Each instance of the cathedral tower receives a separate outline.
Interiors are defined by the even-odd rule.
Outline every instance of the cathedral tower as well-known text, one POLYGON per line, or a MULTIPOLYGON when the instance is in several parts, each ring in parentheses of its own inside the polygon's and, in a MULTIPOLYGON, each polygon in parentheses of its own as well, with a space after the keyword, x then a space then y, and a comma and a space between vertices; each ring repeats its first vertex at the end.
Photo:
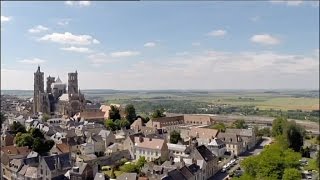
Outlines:
POLYGON ((47 76, 46 88, 46 92, 48 93, 52 93, 52 86, 51 88, 52 83, 56 82, 55 81, 55 77, 50 77, 50 74, 48 78, 47 76))
POLYGON ((78 94, 78 75, 77 71, 74 73, 68 73, 68 93, 70 97, 71 95, 72 94, 78 94))
POLYGON ((40 66, 38 66, 37 70, 34 74, 34 91, 33 108, 33 112, 36 113, 40 111, 41 111, 41 105, 39 101, 40 101, 40 96, 43 92, 44 94, 44 73, 40 71, 40 66))

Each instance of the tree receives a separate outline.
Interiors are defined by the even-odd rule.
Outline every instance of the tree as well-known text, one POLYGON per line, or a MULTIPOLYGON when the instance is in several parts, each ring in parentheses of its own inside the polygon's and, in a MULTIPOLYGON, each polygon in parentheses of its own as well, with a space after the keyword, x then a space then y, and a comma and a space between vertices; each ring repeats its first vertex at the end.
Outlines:
POLYGON ((256 135, 259 136, 265 136, 270 137, 271 136, 271 132, 270 128, 266 127, 258 130, 256 135))
POLYGON ((277 137, 275 136, 281 135, 283 134, 287 123, 287 120, 286 119, 282 117, 280 117, 276 118, 274 121, 273 119, 272 128, 272 136, 277 137))
POLYGON ((117 129, 116 124, 112 121, 114 120, 109 119, 105 121, 105 125, 108 130, 115 131, 117 129))
POLYGON ((115 176, 114 168, 112 168, 110 176, 111 179, 116 179, 116 174, 115 176))
POLYGON ((37 137, 41 139, 44 139, 44 135, 43 134, 40 130, 41 129, 35 128, 31 128, 29 131, 31 135, 33 138, 37 138, 37 137))
POLYGON ((126 119, 121 119, 119 122, 119 126, 120 128, 124 128, 130 126, 130 122, 126 119))
POLYGON ((157 109, 153 112, 152 117, 152 118, 156 118, 165 117, 164 110, 162 107, 161 109, 157 109))
POLYGON ((294 151, 299 152, 301 148, 303 145, 303 131, 301 127, 294 122, 296 121, 291 121, 287 123, 287 126, 285 130, 285 135, 288 141, 289 147, 290 149, 291 147, 294 151))
POLYGON ((232 123, 232 127, 238 129, 247 129, 248 127, 243 119, 239 120, 237 120, 232 123))
POLYGON ((144 156, 141 156, 136 163, 137 168, 140 169, 142 168, 147 161, 146 160, 144 156))
POLYGON ((29 148, 32 147, 32 146, 34 142, 34 140, 32 136, 30 135, 32 134, 26 133, 18 133, 16 136, 16 142, 17 146, 21 147, 22 146, 28 146, 29 148))
POLYGON ((178 140, 182 140, 180 133, 174 130, 170 133, 170 143, 176 144, 180 141, 178 140))
POLYGON ((45 113, 43 114, 42 115, 42 121, 45 122, 49 119, 50 119, 50 115, 49 115, 45 113))
POLYGON ((300 171, 296 169, 292 168, 288 168, 284 170, 283 178, 281 179, 286 180, 293 180, 302 179, 302 177, 300 171))
POLYGON ((121 119, 120 112, 119 108, 118 108, 115 106, 111 105, 110 107, 111 109, 109 111, 109 119, 112 119, 113 121, 117 119, 121 119))
POLYGON ((131 124, 135 121, 136 117, 136 112, 134 106, 132 104, 128 104, 125 108, 125 116, 126 118, 129 122, 131 124))
POLYGON ((223 123, 218 123, 216 124, 215 124, 211 127, 214 129, 216 129, 220 131, 221 132, 225 132, 226 128, 225 124, 223 123))
POLYGON ((26 133, 26 129, 25 128, 20 122, 14 121, 12 125, 11 124, 10 128, 14 134, 15 134, 19 133, 17 132, 26 133))
POLYGON ((120 166, 120 170, 123 172, 131 173, 136 172, 137 172, 137 166, 135 164, 131 163, 127 164, 122 165, 124 166, 120 166))

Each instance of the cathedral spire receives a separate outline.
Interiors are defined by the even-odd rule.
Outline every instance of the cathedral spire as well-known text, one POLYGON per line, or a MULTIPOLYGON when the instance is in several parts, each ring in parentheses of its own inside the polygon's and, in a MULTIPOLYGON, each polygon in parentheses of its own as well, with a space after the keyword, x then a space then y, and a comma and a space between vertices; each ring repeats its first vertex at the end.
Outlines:
POLYGON ((40 66, 38 64, 37 72, 40 72, 40 66))

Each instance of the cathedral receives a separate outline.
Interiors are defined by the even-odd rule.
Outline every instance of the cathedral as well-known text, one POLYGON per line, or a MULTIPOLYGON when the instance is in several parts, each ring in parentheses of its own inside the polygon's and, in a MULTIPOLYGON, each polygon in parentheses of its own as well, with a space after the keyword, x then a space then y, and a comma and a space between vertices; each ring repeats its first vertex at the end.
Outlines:
POLYGON ((44 72, 40 72, 40 66, 38 66, 37 70, 34 74, 34 87, 33 110, 33 114, 40 112, 52 115, 66 115, 70 117, 81 111, 85 108, 85 99, 83 95, 78 88, 78 75, 77 71, 73 73, 68 73, 68 83, 67 85, 61 81, 59 77, 55 78, 55 77, 47 76, 46 87, 46 92, 44 89, 44 72))

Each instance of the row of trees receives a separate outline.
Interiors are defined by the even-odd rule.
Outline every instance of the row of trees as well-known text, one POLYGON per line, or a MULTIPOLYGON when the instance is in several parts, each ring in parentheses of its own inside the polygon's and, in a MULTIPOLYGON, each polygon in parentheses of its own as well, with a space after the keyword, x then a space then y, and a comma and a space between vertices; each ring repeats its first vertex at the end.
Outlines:
MULTIPOLYGON (((109 112, 109 120, 108 118, 105 122, 105 126, 106 126, 108 130, 112 130, 113 131, 118 130, 122 128, 128 128, 137 118, 138 117, 142 118, 143 121, 146 122, 149 120, 149 117, 144 118, 136 115, 136 111, 134 106, 131 104, 128 105, 127 104, 124 110, 124 118, 121 117, 120 109, 119 108, 115 106, 111 106, 110 108, 111 108, 109 112)), ((152 114, 152 118, 166 117, 165 116, 163 107, 159 109, 156 109, 152 114)))
POLYGON ((276 139, 275 143, 268 146, 258 155, 249 157, 243 160, 240 164, 245 171, 244 175, 239 178, 234 178, 237 179, 249 180, 254 179, 277 179, 290 180, 301 179, 301 174, 299 169, 300 163, 299 161, 302 157, 300 152, 303 145, 304 129, 298 125, 293 121, 287 121, 287 119, 282 117, 278 117, 273 121, 272 126, 272 130, 271 132, 265 129, 257 133, 261 133, 270 134, 276 139))

